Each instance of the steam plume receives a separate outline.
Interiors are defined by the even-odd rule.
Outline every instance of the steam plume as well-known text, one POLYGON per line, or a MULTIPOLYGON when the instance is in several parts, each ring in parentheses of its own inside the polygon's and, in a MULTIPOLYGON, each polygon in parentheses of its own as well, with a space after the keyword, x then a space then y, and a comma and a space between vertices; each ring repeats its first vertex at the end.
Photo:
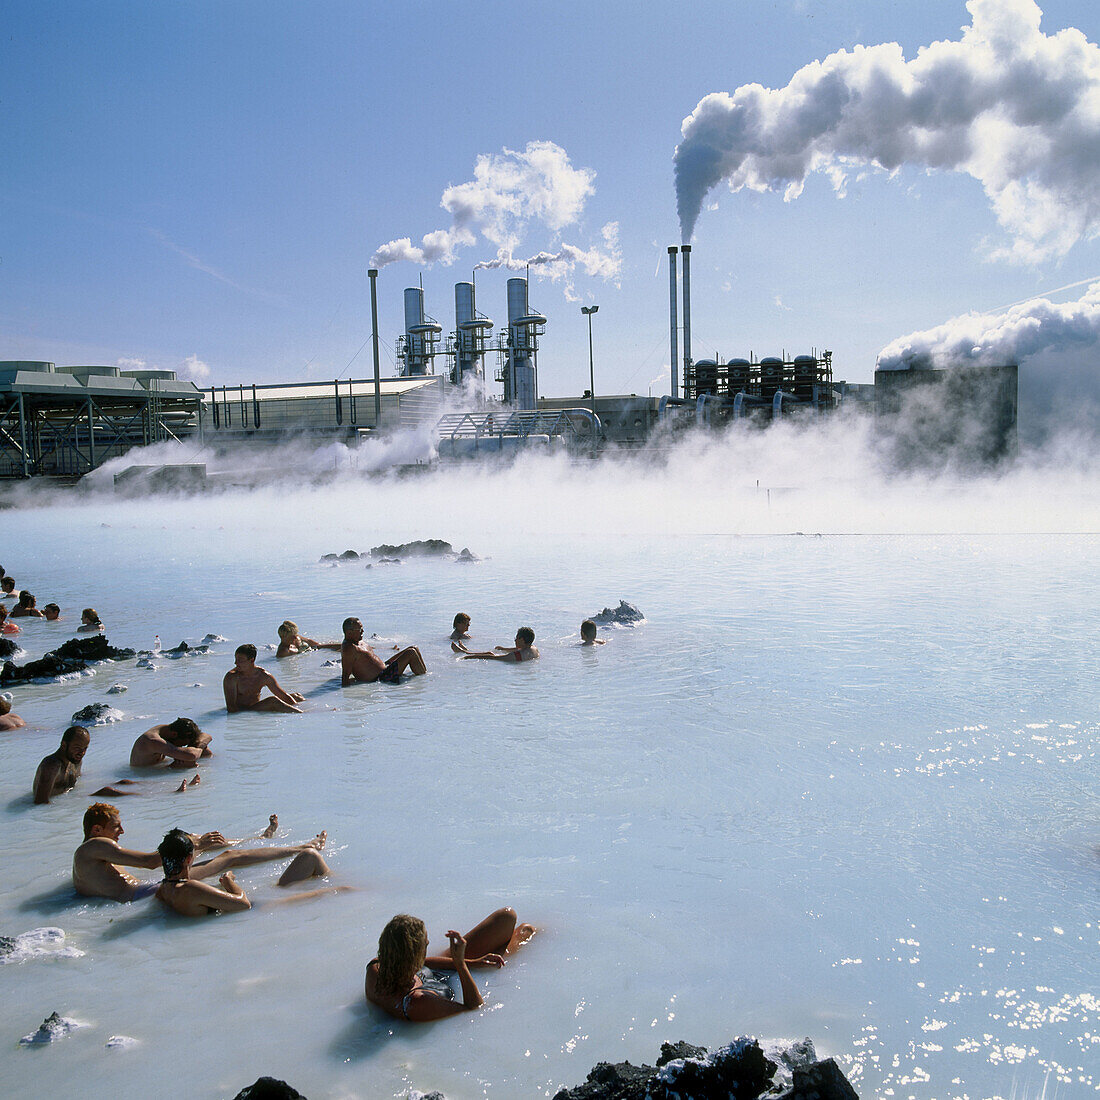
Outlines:
POLYGON ((869 167, 893 173, 905 165, 965 172, 980 182, 1010 243, 994 252, 996 257, 1032 261, 1064 255, 1079 239, 1100 235, 1100 49, 1072 27, 1049 37, 1040 31, 1041 10, 1033 0, 968 0, 972 23, 957 41, 933 42, 907 63, 897 43, 842 50, 798 70, 785 88, 775 90, 752 84, 706 96, 684 122, 675 161, 678 210, 684 240, 691 239, 706 193, 725 180, 731 190, 782 191, 787 202, 799 196, 809 174, 823 172, 842 198, 850 173, 869 167))
MULTIPOLYGON (((498 260, 481 266, 523 266, 526 262, 511 259, 530 223, 537 223, 557 234, 582 216, 587 199, 594 193, 594 171, 573 167, 565 150, 550 141, 529 142, 523 152, 505 149, 499 154, 481 154, 476 161, 473 180, 446 188, 440 204, 452 217, 452 226, 427 233, 416 246, 408 236, 381 245, 371 258, 370 266, 378 268, 402 259, 421 265, 438 262, 448 265, 454 262, 457 248, 471 246, 483 239, 498 247, 498 260)), ((564 244, 556 253, 540 253, 540 264, 558 263, 560 274, 580 263, 591 273, 616 278, 622 265, 617 246, 617 225, 613 235, 609 240, 606 226, 604 230, 607 252, 564 244)))

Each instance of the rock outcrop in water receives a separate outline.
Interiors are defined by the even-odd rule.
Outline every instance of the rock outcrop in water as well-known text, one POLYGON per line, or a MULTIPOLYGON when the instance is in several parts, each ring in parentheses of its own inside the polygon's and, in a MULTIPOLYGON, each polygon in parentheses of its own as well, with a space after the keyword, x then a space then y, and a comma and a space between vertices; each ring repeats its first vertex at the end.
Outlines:
MULTIPOLYGON (((390 563, 398 563, 407 558, 429 558, 444 559, 459 562, 475 562, 482 560, 467 547, 457 553, 448 541, 437 539, 417 540, 401 544, 381 544, 362 554, 353 550, 347 550, 340 554, 328 553, 321 556, 320 561, 333 566, 348 562, 357 562, 369 557, 375 564, 390 563)), ((372 567, 369 562, 366 567, 372 567)))
POLYGON ((88 705, 73 714, 70 720, 70 725, 91 726, 104 725, 124 720, 124 716, 122 712, 106 703, 99 702, 88 705))
POLYGON ((0 638, 0 658, 6 659, 13 656, 18 652, 20 647, 13 641, 9 638, 0 638))
POLYGON ((65 1037, 78 1027, 81 1026, 77 1021, 63 1017, 59 1013, 55 1012, 46 1018, 36 1031, 20 1039, 20 1043, 24 1045, 41 1044, 53 1042, 65 1037))
POLYGON ((13 936, 0 936, 0 965, 11 963, 21 963, 31 959, 43 957, 61 957, 76 958, 84 956, 84 952, 65 943, 66 935, 63 929, 56 927, 41 927, 13 936))
POLYGON ((656 1066, 600 1063, 590 1072, 585 1083, 572 1089, 562 1088, 553 1100, 709 1100, 726 1097, 747 1100, 858 1100, 857 1095, 833 1059, 819 1061, 809 1038, 793 1045, 763 1049, 756 1039, 742 1037, 712 1053, 687 1043, 663 1044, 656 1066))
POLYGON ((622 599, 616 609, 606 608, 591 617, 594 622, 600 625, 616 624, 621 625, 632 625, 637 622, 644 621, 645 616, 637 607, 622 599))
POLYGON ((308 1100, 305 1096, 284 1081, 270 1077, 259 1077, 256 1082, 240 1091, 233 1100, 308 1100))
POLYGON ((66 642, 56 650, 48 653, 38 660, 19 666, 7 660, 0 671, 0 685, 41 679, 52 680, 67 674, 86 671, 89 663, 96 663, 107 660, 125 660, 135 656, 135 650, 113 648, 104 636, 98 635, 92 637, 72 639, 66 642))

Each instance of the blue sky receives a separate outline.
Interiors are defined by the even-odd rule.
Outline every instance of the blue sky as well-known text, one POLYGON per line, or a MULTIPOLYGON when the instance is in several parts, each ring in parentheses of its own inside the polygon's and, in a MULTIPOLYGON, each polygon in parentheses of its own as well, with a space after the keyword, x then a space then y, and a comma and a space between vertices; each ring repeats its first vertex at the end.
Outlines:
MULTIPOLYGON (((680 240, 672 162, 684 120, 704 96, 754 83, 782 89, 799 69, 840 49, 897 41, 908 60, 932 41, 957 38, 972 18, 962 2, 877 0, 741 2, 501 4, 405 3, 35 3, 12 0, 5 7, 0 75, 0 357, 72 364, 134 361, 198 374, 216 385, 370 374, 368 264, 377 247, 401 237, 419 238, 452 223, 439 203, 446 188, 472 180, 478 158, 552 141, 575 168, 594 173, 589 193, 567 226, 555 229, 533 216, 520 226, 513 255, 604 247, 603 226, 617 222, 621 269, 614 280, 577 270, 556 280, 532 278, 530 302, 550 319, 539 358, 540 389, 546 396, 576 394, 587 386, 587 329, 579 305, 599 303, 594 322, 597 392, 664 393, 668 385, 668 245, 680 240)), ((968 174, 913 165, 852 180, 841 199, 822 175, 811 175, 798 199, 719 186, 708 195, 693 238, 693 347, 696 357, 831 348, 836 377, 869 382, 878 351, 896 338, 971 309, 988 310, 1097 275, 1100 246, 1083 238, 1061 255, 1023 263, 989 259, 990 244, 1006 237, 980 184, 968 174)), ((482 237, 446 265, 388 264, 379 276, 383 372, 392 372, 392 346, 402 327, 401 290, 423 278, 428 312, 453 328, 453 284, 498 250, 482 237)), ((1071 26, 1100 41, 1100 7, 1082 0, 1041 3, 1046 35, 1071 26)), ((505 320, 505 270, 478 272, 478 306, 500 325, 505 320)))

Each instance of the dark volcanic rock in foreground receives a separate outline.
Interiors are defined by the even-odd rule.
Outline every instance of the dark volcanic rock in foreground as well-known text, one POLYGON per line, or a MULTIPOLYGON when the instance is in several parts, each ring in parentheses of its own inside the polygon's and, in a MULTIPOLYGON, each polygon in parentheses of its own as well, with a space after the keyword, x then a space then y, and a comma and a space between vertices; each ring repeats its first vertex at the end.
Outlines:
POLYGON ((708 1055, 707 1049, 685 1043, 663 1044, 657 1066, 600 1063, 590 1072, 585 1083, 572 1089, 561 1088, 553 1100, 750 1100, 858 1100, 857 1095, 833 1059, 818 1062, 810 1039, 764 1052, 756 1039, 742 1037, 708 1055))
POLYGON ((265 1076, 259 1078, 251 1085, 246 1087, 237 1094, 234 1100, 307 1100, 307 1098, 283 1080, 265 1076))
POLYGON ((90 637, 73 639, 66 642, 56 650, 48 653, 38 660, 19 666, 7 660, 0 671, 0 685, 42 679, 55 679, 63 675, 86 670, 88 664, 108 660, 122 660, 132 658, 135 654, 134 650, 113 648, 102 634, 90 637))

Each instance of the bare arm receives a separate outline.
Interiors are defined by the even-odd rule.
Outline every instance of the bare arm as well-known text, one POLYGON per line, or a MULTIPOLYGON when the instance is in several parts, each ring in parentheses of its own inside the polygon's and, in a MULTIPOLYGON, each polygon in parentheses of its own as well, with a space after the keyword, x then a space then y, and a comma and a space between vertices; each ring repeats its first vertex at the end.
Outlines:
POLYGON ((516 661, 520 659, 517 655, 517 651, 513 648, 496 652, 469 652, 462 655, 462 659, 479 659, 503 661, 516 661))
POLYGON ((226 709, 228 713, 237 713, 241 709, 238 704, 238 682, 237 677, 233 671, 229 671, 223 679, 223 690, 225 698, 226 709))
POLYGON ((86 841, 82 847, 83 854, 89 859, 111 864, 155 870, 161 867, 161 860, 158 852, 142 852, 122 848, 114 842, 104 837, 97 837, 86 841))
POLYGON ((202 749, 198 747, 183 746, 178 747, 165 740, 159 732, 157 727, 144 735, 150 746, 163 755, 179 763, 191 766, 195 765, 202 754, 202 749))
POLYGON ((238 912, 250 909, 251 903, 231 873, 226 873, 220 879, 221 889, 202 882, 188 881, 188 900, 196 904, 227 913, 238 912))
POLYGON ((343 645, 337 642, 331 643, 324 643, 308 638, 301 639, 308 644, 313 649, 319 649, 337 651, 341 651, 343 645))
POLYGON ((220 875, 232 869, 292 858, 301 852, 317 846, 311 844, 290 846, 276 846, 233 852, 224 852, 207 861, 193 865, 192 876, 196 879, 205 879, 220 875))
POLYGON ((271 674, 265 673, 264 683, 275 697, 281 701, 291 706, 297 706, 298 701, 283 689, 280 686, 271 674))
POLYGON ((35 783, 33 791, 33 799, 35 804, 48 804, 52 795, 55 783, 60 773, 61 767, 56 760, 48 760, 41 764, 35 778, 35 783))

